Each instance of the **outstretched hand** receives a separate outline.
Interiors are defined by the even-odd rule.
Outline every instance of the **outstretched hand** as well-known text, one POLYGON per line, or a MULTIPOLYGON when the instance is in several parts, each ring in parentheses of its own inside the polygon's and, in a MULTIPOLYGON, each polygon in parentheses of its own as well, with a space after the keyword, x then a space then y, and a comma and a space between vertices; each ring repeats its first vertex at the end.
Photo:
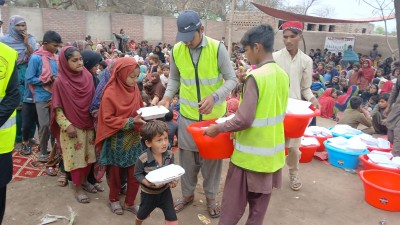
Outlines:
POLYGON ((212 124, 204 130, 203 135, 207 135, 208 136, 213 137, 217 136, 220 132, 220 131, 217 124, 212 124))

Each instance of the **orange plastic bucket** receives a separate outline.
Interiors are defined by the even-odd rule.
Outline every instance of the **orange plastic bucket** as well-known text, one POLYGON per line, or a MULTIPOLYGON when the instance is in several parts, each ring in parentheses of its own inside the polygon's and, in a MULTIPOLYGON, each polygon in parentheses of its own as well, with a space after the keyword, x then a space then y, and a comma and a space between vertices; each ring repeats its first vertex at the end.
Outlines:
POLYGON ((370 151, 377 150, 375 151, 387 152, 391 152, 392 150, 392 148, 382 148, 367 146, 367 149, 370 151))
POLYGON ((400 174, 395 173, 387 171, 379 170, 364 170, 359 172, 359 175, 364 185, 365 194, 365 198, 366 202, 375 207, 383 210, 395 212, 400 212, 400 174))
POLYGON ((330 135, 328 136, 323 137, 317 136, 304 135, 304 137, 313 137, 317 139, 320 145, 319 146, 316 151, 318 152, 322 152, 325 151, 325 147, 324 142, 325 141, 328 139, 334 137, 330 135))
POLYGON ((292 114, 286 113, 284 120, 284 129, 285 137, 288 138, 298 138, 302 137, 305 131, 305 130, 311 121, 313 117, 320 116, 320 112, 317 108, 316 110, 311 104, 310 108, 315 112, 312 114, 292 114))
POLYGON ((311 162, 313 158, 315 153, 317 150, 319 146, 320 145, 314 145, 310 146, 302 146, 298 149, 301 151, 301 156, 299 160, 300 163, 307 163, 311 162))
POLYGON ((367 154, 363 155, 361 155, 359 156, 360 162, 362 162, 364 170, 382 170, 396 173, 400 174, 400 169, 390 168, 381 166, 368 161, 369 159, 369 158, 367 154))
POLYGON ((232 154, 234 149, 233 145, 233 141, 230 137, 230 133, 221 133, 217 135, 217 136, 213 138, 208 136, 203 135, 204 127, 207 127, 212 124, 216 124, 214 120, 203 121, 194 123, 188 126, 187 130, 192 136, 197 147, 198 147, 199 153, 202 158, 209 159, 222 159, 229 158, 232 154))

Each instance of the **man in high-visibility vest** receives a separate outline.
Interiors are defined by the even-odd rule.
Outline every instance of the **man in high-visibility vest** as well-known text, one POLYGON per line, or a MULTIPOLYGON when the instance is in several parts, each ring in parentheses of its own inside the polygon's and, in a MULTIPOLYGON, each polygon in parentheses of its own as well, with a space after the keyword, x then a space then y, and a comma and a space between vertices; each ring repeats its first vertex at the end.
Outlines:
POLYGON ((247 58, 252 65, 256 65, 257 69, 249 71, 245 79, 238 110, 233 118, 224 123, 210 126, 203 133, 212 137, 222 132, 235 132, 234 149, 226 178, 222 202, 222 210, 219 225, 230 225, 237 224, 243 215, 247 204, 249 204, 249 215, 246 224, 262 225, 264 218, 268 206, 273 188, 281 187, 282 169, 285 163, 285 143, 283 122, 288 101, 289 91, 289 75, 274 62, 272 55, 274 40, 274 29, 269 25, 260 25, 247 31, 241 41, 247 58))
POLYGON ((12 171, 13 167, 12 160, 12 151, 14 147, 16 132, 16 109, 19 104, 20 97, 19 90, 19 86, 17 70, 15 68, 18 55, 15 50, 0 42, 0 225, 2 222, 5 210, 7 184, 12 180, 12 171))
POLYGON ((177 42, 172 51, 172 56, 170 60, 170 77, 163 100, 158 103, 169 107, 175 94, 179 91, 180 99, 180 112, 178 132, 179 152, 180 164, 187 172, 181 177, 183 198, 176 200, 175 209, 178 212, 194 200, 194 194, 198 179, 197 178, 200 169, 204 178, 203 187, 206 196, 209 215, 214 218, 219 217, 220 211, 220 207, 215 200, 219 186, 222 167, 222 160, 208 160, 201 158, 191 135, 186 131, 186 127, 191 124, 198 121, 216 119, 225 115, 226 111, 226 102, 225 98, 236 85, 236 76, 230 62, 230 58, 225 47, 221 42, 208 37, 204 35, 204 28, 197 13, 189 10, 181 13, 177 20, 178 33, 177 36, 177 42))

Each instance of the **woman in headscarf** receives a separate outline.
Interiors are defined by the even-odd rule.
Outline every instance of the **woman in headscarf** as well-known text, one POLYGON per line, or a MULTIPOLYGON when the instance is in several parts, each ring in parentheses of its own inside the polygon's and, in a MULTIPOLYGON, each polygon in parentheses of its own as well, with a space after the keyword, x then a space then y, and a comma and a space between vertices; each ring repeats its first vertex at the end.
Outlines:
MULTIPOLYGON (((1 42, 16 50, 18 53, 18 57, 16 65, 18 73, 20 98, 20 103, 22 107, 23 99, 26 87, 25 86, 25 75, 28 64, 29 58, 32 53, 37 50, 36 41, 34 37, 27 32, 27 27, 25 19, 22 16, 15 15, 9 18, 9 22, 8 29, 4 36, 0 38, 0 42, 1 42)), ((17 130, 16 143, 22 142, 21 127, 22 123, 21 112, 21 106, 17 110, 17 130)), ((36 128, 34 121, 31 121, 32 130, 30 133, 29 138, 33 140, 34 135, 36 128)))
POLYGON ((75 187, 75 197, 79 203, 89 203, 90 199, 82 189, 89 190, 93 189, 92 185, 87 182, 87 176, 90 171, 91 164, 96 161, 94 144, 95 140, 94 124, 93 119, 89 112, 89 108, 94 94, 94 86, 92 76, 88 70, 83 65, 82 57, 78 49, 71 46, 63 47, 60 53, 58 78, 54 81, 51 114, 51 131, 55 136, 62 150, 64 167, 66 171, 71 173, 72 181, 75 187))
POLYGON ((159 59, 161 62, 161 63, 165 64, 166 62, 164 54, 162 51, 161 47, 160 46, 156 46, 155 49, 155 50, 154 54, 158 55, 159 59))
POLYGON ((320 108, 321 113, 321 117, 330 119, 333 118, 334 114, 335 102, 335 98, 337 97, 336 90, 333 88, 327 88, 319 98, 320 99, 318 99, 321 106, 321 110, 320 108))
POLYGON ((356 85, 353 85, 349 87, 346 93, 342 95, 337 97, 337 99, 335 103, 335 109, 334 111, 336 115, 336 120, 338 120, 342 117, 344 112, 349 106, 349 102, 351 97, 356 96, 358 96, 359 89, 358 88, 356 85))
POLYGON ((152 72, 150 80, 146 83, 144 85, 144 89, 147 95, 150 97, 151 101, 151 105, 156 105, 163 97, 166 89, 165 88, 161 83, 160 74, 156 72, 152 72))
POLYGON ((138 208, 133 205, 140 185, 134 177, 134 170, 135 162, 142 153, 139 130, 140 126, 145 123, 137 113, 137 110, 143 106, 143 102, 137 84, 137 78, 140 72, 139 67, 135 60, 131 58, 126 57, 117 59, 114 64, 110 79, 104 90, 99 110, 97 131, 96 144, 102 146, 100 161, 101 165, 107 165, 109 170, 109 183, 110 191, 109 198, 111 211, 118 215, 123 215, 123 209, 136 213, 138 208), (119 195, 121 188, 121 183, 120 174, 127 171, 127 191, 125 201, 123 208, 120 204, 119 199, 119 195))
POLYGON ((372 66, 372 61, 369 59, 365 59, 362 63, 362 67, 361 72, 362 70, 362 76, 360 76, 360 83, 359 87, 361 91, 367 91, 369 87, 369 85, 372 81, 375 75, 375 71, 373 67, 372 66))
POLYGON ((363 103, 366 104, 367 104, 370 98, 375 95, 380 95, 378 94, 379 92, 379 88, 377 84, 371 84, 368 91, 364 91, 361 95, 362 100, 363 98, 363 103))

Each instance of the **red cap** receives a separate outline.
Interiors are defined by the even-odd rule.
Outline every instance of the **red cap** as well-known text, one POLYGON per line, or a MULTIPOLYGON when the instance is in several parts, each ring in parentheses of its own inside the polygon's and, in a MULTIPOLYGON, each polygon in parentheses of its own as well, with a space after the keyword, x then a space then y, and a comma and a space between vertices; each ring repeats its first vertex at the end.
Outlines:
POLYGON ((285 22, 282 26, 282 29, 283 31, 288 29, 292 29, 301 31, 303 30, 303 26, 301 22, 297 21, 289 21, 285 22))

